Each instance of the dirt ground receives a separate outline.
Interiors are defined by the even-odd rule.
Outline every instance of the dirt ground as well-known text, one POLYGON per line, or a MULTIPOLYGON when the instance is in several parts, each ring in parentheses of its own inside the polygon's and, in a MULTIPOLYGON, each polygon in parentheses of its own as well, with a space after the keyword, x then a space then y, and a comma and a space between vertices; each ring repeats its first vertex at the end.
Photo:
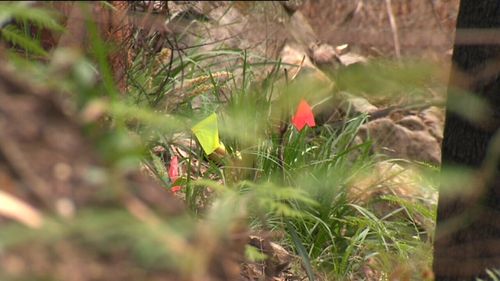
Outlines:
POLYGON ((306 16, 318 35, 320 39, 332 45, 350 44, 359 48, 367 54, 378 55, 395 55, 394 33, 396 32, 399 42, 400 55, 425 56, 436 59, 451 51, 454 37, 455 22, 458 11, 458 0, 395 0, 391 1, 373 0, 316 0, 314 1, 306 1, 300 9, 306 16), (392 28, 389 20, 390 16, 387 9, 387 2, 391 2, 392 13, 396 26, 392 28))

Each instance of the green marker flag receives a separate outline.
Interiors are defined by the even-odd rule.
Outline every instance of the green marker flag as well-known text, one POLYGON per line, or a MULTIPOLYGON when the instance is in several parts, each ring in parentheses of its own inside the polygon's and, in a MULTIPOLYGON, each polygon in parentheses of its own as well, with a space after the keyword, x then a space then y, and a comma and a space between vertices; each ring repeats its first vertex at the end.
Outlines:
POLYGON ((217 116, 214 112, 206 118, 198 123, 191 129, 194 134, 198 140, 206 154, 208 155, 214 152, 220 145, 217 120, 217 116))

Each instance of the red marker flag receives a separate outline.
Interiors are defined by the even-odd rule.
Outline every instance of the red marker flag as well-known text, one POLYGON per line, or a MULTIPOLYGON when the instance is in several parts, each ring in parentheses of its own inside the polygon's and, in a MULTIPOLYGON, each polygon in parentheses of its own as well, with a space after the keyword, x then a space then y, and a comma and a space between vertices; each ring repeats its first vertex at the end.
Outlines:
POLYGON ((309 127, 313 127, 317 124, 315 124, 314 115, 310 106, 304 99, 302 99, 299 104, 296 113, 292 119, 292 124, 296 127, 298 131, 301 131, 305 125, 308 125, 309 127))
POLYGON ((182 186, 174 186, 171 188, 171 192, 175 193, 181 190, 182 188, 182 186))

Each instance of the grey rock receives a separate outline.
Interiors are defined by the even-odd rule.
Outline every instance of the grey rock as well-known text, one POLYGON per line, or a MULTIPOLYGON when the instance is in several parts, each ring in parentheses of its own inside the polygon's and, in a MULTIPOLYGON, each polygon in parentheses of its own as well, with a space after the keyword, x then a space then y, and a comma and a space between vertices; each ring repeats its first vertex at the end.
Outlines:
POLYGON ((364 141, 370 138, 373 142, 373 152, 385 154, 391 157, 425 162, 437 165, 440 163, 441 155, 440 142, 427 131, 423 130, 417 131, 413 131, 399 124, 394 123, 394 121, 388 118, 379 118, 364 125, 360 128, 359 135, 364 141))
POLYGON ((400 120, 396 123, 412 131, 422 131, 426 129, 426 127, 422 120, 419 117, 412 115, 408 116, 405 116, 400 120))

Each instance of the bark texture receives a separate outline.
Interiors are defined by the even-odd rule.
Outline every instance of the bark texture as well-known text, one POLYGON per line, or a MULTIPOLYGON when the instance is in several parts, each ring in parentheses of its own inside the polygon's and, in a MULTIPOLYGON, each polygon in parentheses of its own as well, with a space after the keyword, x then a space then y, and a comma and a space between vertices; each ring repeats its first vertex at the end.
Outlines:
POLYGON ((442 170, 445 171, 459 165, 475 170, 473 181, 451 188, 455 189, 465 189, 470 192, 458 194, 441 193, 439 198, 434 259, 434 273, 437 281, 452 280, 474 280, 478 277, 484 277, 486 269, 500 268, 500 174, 498 170, 498 155, 490 154, 492 140, 499 126, 500 106, 500 44, 494 40, 496 29, 500 28, 500 0, 461 0, 457 22, 457 30, 452 60, 454 67, 451 73, 448 95, 448 105, 460 96, 457 91, 465 90, 476 96, 483 98, 491 106, 491 111, 484 112, 480 123, 471 122, 455 112, 447 110, 442 149, 442 170), (484 34, 485 30, 489 36, 478 37, 474 40, 462 40, 465 35, 484 34))

